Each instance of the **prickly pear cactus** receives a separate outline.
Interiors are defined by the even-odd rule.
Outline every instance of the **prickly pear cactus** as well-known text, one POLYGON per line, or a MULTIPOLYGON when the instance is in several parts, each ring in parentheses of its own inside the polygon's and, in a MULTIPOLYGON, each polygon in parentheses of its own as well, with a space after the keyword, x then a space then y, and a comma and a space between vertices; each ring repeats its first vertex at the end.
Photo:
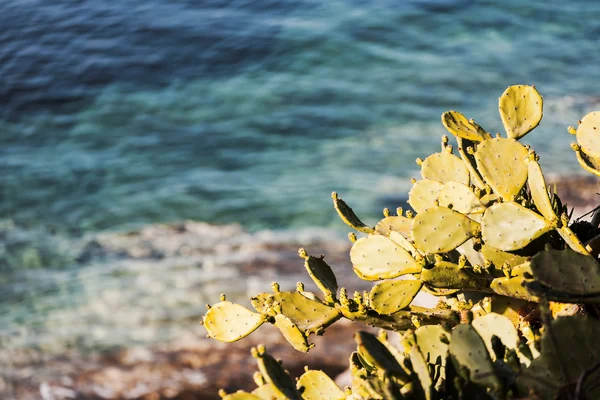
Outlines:
MULTIPOLYGON (((226 300, 224 294, 220 302, 210 307, 203 320, 209 337, 226 342, 238 341, 267 323, 275 325, 294 349, 307 353, 312 347, 310 336, 323 334, 335 321, 346 319, 383 329, 378 337, 364 330, 355 334, 357 348, 350 358, 352 387, 341 389, 324 372, 307 370, 296 382, 262 346, 253 350, 260 372, 255 376, 258 388, 251 392, 220 393, 227 399, 416 399, 599 398, 600 366, 600 323, 597 318, 600 308, 600 216, 596 211, 584 232, 555 192, 548 188, 535 151, 518 141, 538 126, 543 114, 543 99, 534 86, 518 85, 509 87, 499 98, 499 114, 507 136, 493 136, 476 122, 453 110, 442 114, 442 124, 457 140, 456 154, 446 135, 442 138, 442 150, 416 161, 421 168, 421 180, 413 179, 408 201, 413 210, 396 209, 396 216, 386 209, 380 222, 366 223, 334 192, 332 196, 335 209, 344 222, 356 231, 348 236, 353 243, 349 258, 357 278, 374 282, 371 291, 349 293, 348 289, 338 287, 338 280, 323 257, 314 257, 301 248, 299 254, 309 275, 321 293, 309 293, 300 282, 295 291, 281 291, 275 282, 272 293, 260 293, 251 299, 255 312, 226 300), (440 300, 434 308, 421 307, 418 300, 423 292, 440 300), (399 332, 400 347, 393 345, 386 332, 399 332), (588 317, 569 315, 574 310, 581 314, 593 310, 588 317)), ((600 177, 600 111, 583 116, 578 128, 568 128, 578 141, 572 146, 582 167, 600 177)))

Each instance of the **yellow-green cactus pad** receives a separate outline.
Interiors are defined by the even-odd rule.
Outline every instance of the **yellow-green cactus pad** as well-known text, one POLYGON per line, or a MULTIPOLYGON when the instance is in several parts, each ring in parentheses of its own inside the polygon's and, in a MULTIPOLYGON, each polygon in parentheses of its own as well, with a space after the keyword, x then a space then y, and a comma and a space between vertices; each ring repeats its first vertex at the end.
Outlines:
POLYGON ((540 165, 536 160, 530 158, 528 162, 528 184, 533 202, 540 213, 547 219, 552 221, 558 218, 554 211, 547 191, 546 184, 540 165))
POLYGON ((578 127, 576 136, 578 144, 580 145, 583 152, 590 157, 600 158, 600 111, 596 111, 588 114, 582 118, 581 123, 578 127))
POLYGON ((326 296, 330 295, 335 296, 338 289, 338 286, 336 278, 331 268, 322 257, 315 257, 307 255, 303 250, 300 250, 300 254, 305 260, 305 267, 309 275, 313 280, 317 286, 326 296))
POLYGON ((462 324, 453 328, 449 347, 449 351, 451 358, 456 370, 464 379, 491 389, 496 393, 501 387, 501 383, 494 369, 494 367, 484 342, 477 332, 471 325, 466 324, 462 324), (469 373, 465 375, 463 372, 466 369, 469 373))
POLYGON ((253 395, 257 396, 262 400, 266 399, 273 400, 288 400, 288 398, 282 394, 270 383, 267 383, 260 386, 251 392, 253 395))
POLYGON ((419 252, 409 240, 407 239, 401 234, 397 232, 392 232, 388 237, 393 241, 409 252, 414 258, 418 260, 421 256, 419 252))
POLYGON ((498 196, 505 200, 513 200, 521 190, 527 180, 528 168, 526 159, 528 155, 528 151, 525 147, 515 140, 510 138, 494 138, 483 142, 479 145, 475 154, 478 170, 484 179, 498 196))
POLYGON ((531 393, 541 399, 549 399, 560 398, 559 394, 564 392, 564 388, 574 389, 583 375, 588 374, 588 379, 583 382, 581 399, 600 399, 600 388, 598 384, 598 371, 593 371, 600 359, 600 347, 598 343, 600 336, 600 320, 581 316, 570 316, 555 319, 551 322, 551 326, 545 329, 541 341, 541 355, 532 361, 531 365, 518 376, 516 384, 520 393, 531 393))
POLYGON ((474 185, 480 189, 485 189, 485 184, 477 168, 474 152, 477 146, 475 142, 465 139, 457 137, 458 151, 465 165, 469 171, 470 175, 471 184, 474 185), (473 154, 471 154, 466 150, 470 147, 473 152, 473 154))
POLYGON ((361 232, 366 233, 371 233, 375 230, 373 228, 368 226, 361 221, 356 215, 352 209, 340 198, 338 196, 336 192, 332 192, 332 197, 335 209, 342 220, 348 225, 354 229, 361 232))
POLYGON ((415 211, 419 213, 430 207, 434 206, 437 199, 439 191, 444 187, 444 184, 435 180, 424 179, 414 183, 412 188, 409 193, 409 197, 408 202, 415 211))
POLYGON ((253 312, 238 304, 227 301, 222 301, 212 306, 207 312, 203 318, 203 323, 210 337, 225 342, 233 342, 241 339, 253 332, 265 322, 265 317, 261 314, 253 312))
POLYGON ((416 248, 429 253, 441 253, 448 252, 459 246, 479 232, 480 225, 459 212, 440 206, 434 206, 417 215, 413 220, 411 234, 416 248))
POLYGON ((276 393, 285 396, 286 399, 295 400, 300 400, 301 396, 297 389, 294 381, 283 368, 280 362, 264 351, 264 346, 262 352, 259 345, 259 350, 253 353, 257 360, 258 367, 260 372, 267 383, 271 384, 276 393))
POLYGON ((524 284, 532 281, 532 279, 528 279, 523 276, 516 276, 512 277, 501 277, 493 279, 490 285, 490 287, 496 294, 525 300, 533 302, 539 302, 539 298, 525 287, 524 284))
POLYGON ((557 230, 557 231, 563 239, 569 248, 575 251, 584 255, 589 256, 589 252, 572 230, 567 226, 564 225, 557 230))
POLYGON ((487 261, 491 262, 499 269, 505 264, 511 267, 515 267, 528 261, 529 258, 506 252, 493 247, 488 244, 483 244, 480 251, 483 256, 487 261))
POLYGON ((350 257, 354 270, 361 279, 372 281, 393 278, 401 275, 419 273, 422 267, 421 264, 414 259, 411 254, 389 238, 379 235, 373 235, 359 239, 355 242, 350 252, 350 257))
POLYGON ((448 182, 439 190, 437 199, 440 206, 448 207, 463 214, 470 214, 483 213, 486 208, 474 193, 469 186, 455 182, 448 182))
POLYGON ((510 319, 499 314, 493 313, 489 313, 489 314, 476 318, 472 321, 472 325, 483 340, 493 361, 496 361, 496 356, 493 350, 492 343, 492 336, 496 336, 501 340, 503 345, 510 349, 516 350, 519 343, 519 336, 517 331, 510 319))
POLYGON ((422 270, 420 277, 423 282, 429 286, 436 288, 449 289, 476 290, 482 290, 488 286, 489 280, 485 278, 477 276, 469 271, 467 268, 461 268, 459 265, 444 261, 436 263, 434 267, 422 270))
POLYGON ((518 139, 524 136, 529 132, 537 127, 543 116, 543 99, 534 86, 518 85, 508 87, 499 99, 499 112, 508 137, 518 139))
POLYGON ((307 353, 312 346, 308 342, 306 335, 293 323, 291 319, 288 318, 281 314, 277 314, 275 317, 275 325, 281 332, 286 340, 298 351, 307 353))
POLYGON ((587 171, 597 176, 600 176, 600 158, 596 159, 587 155, 581 150, 581 146, 577 144, 572 144, 571 146, 576 153, 577 159, 582 168, 587 171))
POLYGON ((307 400, 321 400, 325 399, 330 400, 342 400, 346 399, 346 393, 340 389, 330 377, 322 371, 318 370, 308 370, 297 380, 297 388, 302 395, 302 399, 307 400))
POLYGON ((409 234, 412 220, 406 217, 402 216, 390 216, 383 219, 376 225, 375 229, 375 233, 386 236, 393 232, 398 232, 406 236, 409 234))
POLYGON ((468 185, 470 181, 469 172, 462 160, 448 151, 442 151, 442 152, 432 154, 424 160, 421 166, 421 174, 423 178, 444 183, 451 181, 462 183, 468 185))
POLYGON ((514 202, 507 202, 505 203, 498 203, 490 207, 486 210, 481 224, 482 236, 485 243, 500 250, 507 251, 514 251, 522 248, 553 228, 548 221, 540 215, 514 202))
POLYGON ((380 314, 389 315, 393 314, 407 307, 418 293, 422 285, 421 280, 387 280, 378 284, 372 288, 369 298, 371 307, 380 314))
POLYGON ((531 259, 531 271, 536 281, 555 291, 566 295, 579 296, 591 296, 600 294, 600 264, 591 256, 581 254, 570 249, 560 250, 549 249, 538 253, 531 259))
POLYGON ((416 341, 419 348, 427 361, 434 369, 438 378, 435 384, 440 384, 445 374, 445 370, 448 353, 448 343, 450 335, 441 325, 425 325, 418 328, 415 332, 416 341), (448 341, 442 343, 442 337, 445 337, 448 341))
POLYGON ((222 400, 262 400, 261 397, 242 391, 237 391, 237 392, 229 394, 222 398, 222 400))
POLYGON ((421 352, 417 346, 413 346, 409 352, 409 357, 411 362, 411 366, 413 371, 417 376, 422 389, 425 395, 425 400, 431 400, 433 395, 433 381, 429 371, 429 366, 426 360, 421 352))
POLYGON ((408 380, 408 376, 404 369, 400 365, 397 360, 390 352, 383 343, 370 333, 363 331, 357 331, 354 336, 357 345, 358 355, 370 365, 381 371, 390 373, 392 375, 397 377, 402 380, 408 380))
POLYGON ((461 138, 476 142, 480 142, 485 139, 489 138, 491 136, 484 129, 473 121, 468 119, 462 114, 456 111, 443 112, 441 119, 444 126, 447 130, 455 136, 461 138))
POLYGON ((310 299, 298 292, 277 292, 265 299, 265 307, 272 310, 272 315, 283 314, 293 322, 297 327, 308 335, 328 326, 339 319, 341 316, 339 311, 335 308, 324 304, 318 301, 310 299))

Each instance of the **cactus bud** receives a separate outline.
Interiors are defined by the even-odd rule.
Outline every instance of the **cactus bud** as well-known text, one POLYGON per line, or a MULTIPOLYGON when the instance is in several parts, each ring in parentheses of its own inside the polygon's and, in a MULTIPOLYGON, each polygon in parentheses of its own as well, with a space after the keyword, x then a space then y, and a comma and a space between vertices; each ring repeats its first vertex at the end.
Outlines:
POLYGON ((418 158, 415 160, 417 165, 420 166, 422 165, 423 161, 421 158, 418 158))
POLYGON ((413 185, 417 182, 416 178, 412 177, 414 178, 411 178, 411 182, 413 185))
POLYGON ((223 389, 222 388, 218 390, 218 394, 221 398, 225 398, 223 397, 227 396, 227 392, 223 389))
POLYGON ((452 145, 449 145, 445 146, 444 150, 449 153, 452 154, 453 152, 453 147, 452 145))
POLYGON ((386 218, 390 216, 390 212, 389 208, 384 208, 383 211, 384 218, 385 216, 386 218))
POLYGON ((461 269, 465 267, 467 262, 467 259, 465 255, 460 255, 458 262, 458 265, 461 269))
POLYGON ((354 232, 350 232, 348 235, 349 240, 353 243, 357 241, 357 238, 355 233, 354 232))
POLYGON ((414 217, 414 212, 410 210, 407 210, 405 214, 406 218, 411 219, 415 218, 414 217))
POLYGON ((261 386, 265 384, 266 382, 262 374, 258 371, 256 371, 253 375, 253 379, 255 383, 257 386, 261 386))
POLYGON ((273 292, 277 293, 280 292, 280 286, 277 282, 273 282, 271 283, 271 287, 273 291, 273 292))
POLYGON ((207 310, 210 310, 211 306, 210 304, 206 304, 205 306, 207 310))
POLYGON ((225 293, 221 293, 220 296, 220 301, 226 301, 226 297, 225 293))
POLYGON ((298 255, 302 258, 304 259, 308 259, 309 257, 307 253, 304 248, 300 248, 298 251, 298 255))
POLYGON ((397 216, 402 216, 403 214, 403 208, 401 207, 397 207, 396 212, 397 216))
POLYGON ((339 299, 341 305, 346 308, 349 308, 350 306, 347 290, 345 287, 340 288, 339 299))
POLYGON ((301 282, 297 282, 296 289, 299 292, 303 292, 305 289, 304 284, 301 282))
POLYGON ((421 325, 421 318, 418 316, 413 314, 412 316, 411 314, 411 322, 415 328, 419 328, 421 325))
POLYGON ((569 126, 567 129, 569 134, 574 135, 578 134, 577 133, 577 131, 573 126, 569 126))

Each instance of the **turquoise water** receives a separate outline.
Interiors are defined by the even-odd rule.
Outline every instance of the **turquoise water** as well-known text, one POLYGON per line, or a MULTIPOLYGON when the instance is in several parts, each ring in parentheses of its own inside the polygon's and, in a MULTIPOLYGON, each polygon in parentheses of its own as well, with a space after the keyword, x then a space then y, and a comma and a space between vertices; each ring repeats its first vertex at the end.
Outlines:
MULTIPOLYGON (((97 293, 111 293, 142 313, 148 306, 126 296, 123 277, 113 273, 112 263, 121 253, 89 258, 81 248, 94 242, 96 235, 187 219, 219 224, 237 223, 254 233, 267 229, 292 231, 320 226, 344 230, 331 207, 330 192, 336 190, 369 222, 374 222, 384 206, 395 207, 404 201, 410 178, 419 174, 414 160, 437 150, 444 130, 439 121, 443 110, 458 109, 494 133, 503 129, 497 112, 497 98, 509 84, 535 84, 545 98, 545 116, 539 128, 524 140, 534 145, 546 172, 565 175, 581 173, 570 147, 566 127, 600 105, 600 50, 600 4, 587 1, 412 1, 208 1, 124 0, 117 2, 84 1, 6 0, 0 3, 0 88, 0 251, 0 325, 28 336, 18 343, 33 343, 55 327, 90 313, 89 304, 103 304, 97 293)), ((157 282, 171 265, 166 261, 154 270, 157 282)), ((79 334, 61 332, 60 336, 75 341, 79 334)), ((144 272, 137 269, 130 274, 143 282, 144 272)), ((208 290, 202 277, 195 290, 208 290)), ((255 245, 261 240, 253 237, 246 242, 255 245)))
POLYGON ((496 107, 497 98, 510 83, 536 84, 546 100, 546 115, 540 129, 527 139, 538 146, 544 167, 555 173, 578 172, 565 128, 598 104, 599 61, 600 5, 590 2, 555 2, 387 1, 308 1, 256 2, 246 1, 180 2, 127 0, 109 5, 97 1, 61 2, 14 0, 0 4, 0 93, 3 99, 0 114, 1 217, 22 225, 72 232, 114 229, 189 218, 216 223, 238 222, 251 229, 326 226, 333 221, 328 193, 336 189, 365 214, 374 215, 390 198, 403 197, 410 178, 418 173, 413 160, 435 150, 444 131, 438 120, 443 111, 454 108, 474 117, 490 131, 502 130, 496 107))

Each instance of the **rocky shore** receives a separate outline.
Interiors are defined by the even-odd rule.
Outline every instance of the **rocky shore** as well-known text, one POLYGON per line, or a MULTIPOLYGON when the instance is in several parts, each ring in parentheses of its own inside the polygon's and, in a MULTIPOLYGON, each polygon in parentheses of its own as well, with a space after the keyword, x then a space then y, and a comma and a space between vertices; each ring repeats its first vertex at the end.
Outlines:
MULTIPOLYGON (((86 345, 84 338, 81 346, 71 343, 56 347, 51 352, 46 345, 28 345, 18 338, 0 340, 0 399, 98 399, 217 399, 218 388, 230 390, 252 387, 252 374, 256 369, 249 351, 252 346, 262 342, 295 375, 299 375, 305 365, 324 370, 334 377, 347 368, 347 358, 354 345, 352 334, 358 327, 348 322, 340 322, 329 328, 324 336, 314 338, 316 346, 308 355, 299 353, 288 346, 273 326, 262 326, 258 332, 234 344, 225 344, 204 338, 205 331, 197 322, 203 313, 203 303, 216 300, 225 286, 234 301, 247 301, 248 295, 268 290, 271 281, 277 279, 284 289, 290 289, 301 279, 313 291, 296 251, 301 245, 311 254, 324 254, 340 279, 340 284, 351 289, 363 289, 369 286, 352 275, 348 254, 350 243, 325 233, 285 233, 269 232, 249 233, 236 226, 217 227, 201 223, 187 222, 179 224, 150 226, 125 234, 101 234, 77 243, 73 259, 87 267, 102 265, 102 275, 90 275, 89 280, 109 279, 105 270, 110 267, 120 283, 124 280, 135 297, 143 298, 134 307, 118 301, 133 301, 126 297, 112 303, 94 298, 81 306, 70 320, 57 320, 71 327, 68 333, 78 338, 88 336, 104 344, 101 350, 86 345), (103 337, 97 331, 103 324, 115 328, 103 337), (88 315, 97 315, 96 324, 85 322, 88 315), (149 333, 141 338, 135 335, 139 329, 149 333), (132 344, 127 346, 119 345, 119 340, 132 344)), ((597 205, 599 188, 596 178, 576 177, 556 180, 562 201, 575 208, 575 215, 582 215, 597 205)), ((105 285, 93 294, 112 289, 105 285)))

